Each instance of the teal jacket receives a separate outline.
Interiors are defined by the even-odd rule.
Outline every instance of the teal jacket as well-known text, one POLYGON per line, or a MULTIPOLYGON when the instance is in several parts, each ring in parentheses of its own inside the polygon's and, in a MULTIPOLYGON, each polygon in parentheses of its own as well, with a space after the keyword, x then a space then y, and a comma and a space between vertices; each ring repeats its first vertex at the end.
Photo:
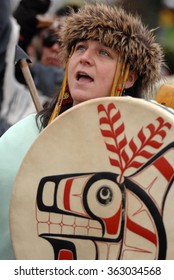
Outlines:
POLYGON ((16 176, 24 157, 31 145, 37 137, 39 135, 40 131, 36 123, 35 114, 32 114, 17 123, 8 129, 6 133, 0 138, 0 260, 4 260, 15 259, 10 236, 9 223, 9 213, 11 194, 16 176))

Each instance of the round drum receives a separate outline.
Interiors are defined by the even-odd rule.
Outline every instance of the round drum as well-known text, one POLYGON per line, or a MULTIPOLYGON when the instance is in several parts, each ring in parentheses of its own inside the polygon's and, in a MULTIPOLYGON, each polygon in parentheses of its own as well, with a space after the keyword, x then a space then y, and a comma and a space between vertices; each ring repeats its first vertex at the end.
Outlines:
POLYGON ((129 97, 108 97, 85 102, 72 108, 53 121, 37 138, 25 157, 17 176, 12 195, 10 218, 11 233, 14 249, 17 259, 53 259, 60 260, 67 259, 71 260, 82 259, 96 260, 135 259, 174 259, 174 182, 174 113, 156 103, 129 97))

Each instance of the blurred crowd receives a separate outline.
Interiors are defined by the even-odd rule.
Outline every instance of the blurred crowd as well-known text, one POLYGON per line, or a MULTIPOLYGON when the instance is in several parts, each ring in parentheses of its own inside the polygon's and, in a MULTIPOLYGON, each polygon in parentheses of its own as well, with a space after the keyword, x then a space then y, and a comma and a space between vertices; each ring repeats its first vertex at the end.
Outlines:
POLYGON ((61 6, 52 13, 48 12, 51 6, 51 0, 34 0, 36 1, 23 0, 17 2, 13 11, 11 8, 11 0, 1 0, 0 19, 0 136, 12 125, 27 115, 36 111, 36 109, 31 97, 30 90, 22 71, 20 62, 23 58, 27 61, 34 83, 36 87, 40 102, 43 107, 48 103, 55 93, 59 92, 64 75, 64 63, 59 59, 58 55, 60 44, 59 35, 59 31, 63 22, 72 10, 78 11, 79 6, 76 2, 61 6), (17 44, 20 48, 16 49, 17 44))

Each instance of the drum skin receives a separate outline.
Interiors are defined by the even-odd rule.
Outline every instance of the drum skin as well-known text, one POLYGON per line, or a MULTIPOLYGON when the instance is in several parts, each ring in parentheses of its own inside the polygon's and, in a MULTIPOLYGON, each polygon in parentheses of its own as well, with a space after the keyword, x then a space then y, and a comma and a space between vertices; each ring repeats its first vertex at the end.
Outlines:
POLYGON ((109 97, 95 99, 76 106, 56 118, 37 138, 26 155, 18 173, 13 190, 10 209, 10 227, 14 250, 17 259, 27 259, 86 260, 112 260, 116 259, 127 260, 141 260, 174 259, 174 182, 174 112, 154 102, 126 97, 109 97))

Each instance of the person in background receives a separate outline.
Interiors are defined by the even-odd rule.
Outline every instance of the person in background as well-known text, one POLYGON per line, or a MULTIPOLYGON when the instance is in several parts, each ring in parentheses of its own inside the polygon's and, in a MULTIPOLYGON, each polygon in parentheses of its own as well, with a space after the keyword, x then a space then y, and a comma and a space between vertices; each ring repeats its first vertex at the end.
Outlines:
MULTIPOLYGON (((56 31, 56 30, 49 28, 49 29, 45 31, 42 35, 41 50, 40 58, 35 57, 34 62, 30 65, 30 69, 37 89, 40 95, 44 96, 44 100, 47 102, 51 101, 50 100, 54 95, 55 94, 59 92, 62 82, 64 75, 64 65, 60 60, 58 56, 60 45, 56 31)), ((29 49, 28 52, 30 52, 29 49)))
MULTIPOLYGON (((71 5, 67 6, 62 6, 56 13, 51 15, 47 14, 43 15, 36 15, 37 23, 35 30, 35 35, 32 34, 32 38, 30 41, 23 36, 22 35, 23 41, 19 42, 22 47, 23 45, 26 52, 31 58, 32 62, 29 66, 37 89, 41 100, 43 105, 47 104, 53 96, 54 94, 59 92, 62 82, 64 75, 64 63, 59 59, 58 55, 60 46, 59 37, 59 32, 61 28, 63 21, 65 21, 67 16, 73 11, 77 12, 77 6, 71 5)), ((16 77, 19 82, 26 85, 23 75, 19 66, 16 66, 16 77)), ((21 16, 21 13, 16 13, 16 16, 21 16)), ((24 27, 27 26, 24 19, 24 27)), ((23 28, 23 34, 26 29, 23 28)), ((27 28, 25 33, 27 34, 27 28)), ((23 22, 19 20, 22 24, 23 22)))
MULTIPOLYGON (((15 59, 15 49, 17 44, 23 41, 23 33, 20 28, 22 28, 14 17, 11 13, 10 7, 10 0, 1 0, 0 19, 0 66, 0 101, 0 136, 12 125, 26 116, 36 111, 35 107, 33 103, 28 89, 25 84, 21 84, 15 77, 15 67, 14 63, 15 59)), ((27 28, 31 28, 29 22, 36 14, 33 10, 34 6, 38 13, 42 14, 47 10, 50 4, 50 0, 36 0, 34 4, 27 0, 22 0, 17 8, 22 7, 23 25, 27 27, 27 28), (25 19, 28 24, 25 25, 25 19), (31 4, 32 8, 28 8, 31 4), (24 14, 24 9, 26 11, 24 14)), ((27 37, 26 41, 25 46, 30 42, 33 35, 34 29, 32 29, 31 34, 25 35, 27 37)), ((33 24, 36 24, 35 19, 33 24)))
POLYGON ((86 4, 76 13, 74 12, 66 18, 59 33, 60 39, 60 47, 59 54, 63 62, 66 62, 64 78, 60 92, 53 98, 51 103, 38 114, 32 114, 11 127, 0 139, 0 152, 1 156, 0 169, 0 187, 1 197, 0 206, 1 220, 0 235, 2 238, 0 246, 0 257, 3 259, 14 258, 9 229, 9 209, 11 193, 16 176, 23 159, 33 142, 44 129, 59 115, 72 106, 76 106, 80 103, 100 97, 117 96, 127 95, 133 98, 146 98, 142 94, 142 89, 148 89, 160 79, 161 69, 163 62, 163 52, 160 46, 155 40, 154 31, 147 29, 139 18, 127 13, 124 9, 101 4, 86 4))
MULTIPOLYGON (((51 20, 50 16, 48 21, 47 17, 41 16, 37 17, 40 19, 38 26, 45 26, 44 30, 41 29, 40 38, 40 48, 37 52, 37 47, 35 47, 36 51, 34 61, 30 67, 36 86, 40 93, 46 97, 48 97, 47 102, 49 102, 54 95, 60 91, 61 86, 65 71, 65 63, 60 59, 58 55, 60 47, 60 41, 59 34, 61 27, 63 23, 69 15, 73 12, 77 12, 79 7, 76 5, 71 5, 67 6, 63 6, 55 12, 55 14, 51 20), (48 27, 46 24, 47 21, 48 27)), ((29 48, 31 44, 26 51, 30 54, 29 48)))

